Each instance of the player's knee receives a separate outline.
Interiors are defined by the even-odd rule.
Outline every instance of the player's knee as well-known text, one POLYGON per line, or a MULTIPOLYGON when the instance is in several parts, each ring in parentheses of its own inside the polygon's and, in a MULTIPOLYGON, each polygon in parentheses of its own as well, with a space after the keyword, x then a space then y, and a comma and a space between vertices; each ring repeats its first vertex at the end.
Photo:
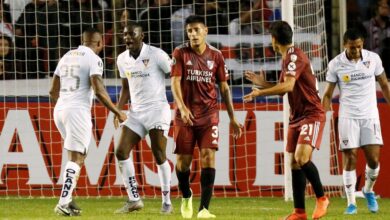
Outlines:
POLYGON ((128 159, 129 155, 128 153, 127 153, 123 150, 119 148, 117 150, 116 148, 115 155, 118 160, 124 160, 128 159))
POLYGON ((156 163, 159 165, 163 164, 166 160, 166 158, 165 154, 156 154, 155 157, 156 163))
POLYGON ((376 169, 378 167, 379 163, 379 158, 374 158, 372 159, 367 159, 367 163, 368 167, 372 169, 376 169))

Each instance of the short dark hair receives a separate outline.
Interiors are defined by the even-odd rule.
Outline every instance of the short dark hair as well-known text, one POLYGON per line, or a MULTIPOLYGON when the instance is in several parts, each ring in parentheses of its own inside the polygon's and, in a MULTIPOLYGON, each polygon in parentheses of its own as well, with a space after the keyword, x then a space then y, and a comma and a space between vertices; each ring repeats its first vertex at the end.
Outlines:
POLYGON ((83 34, 94 35, 92 34, 96 33, 102 34, 98 29, 91 26, 83 30, 83 34))
POLYGON ((343 41, 344 45, 348 40, 353 40, 353 41, 358 39, 362 39, 364 42, 365 37, 365 33, 358 28, 350 28, 344 33, 343 37, 343 41))
POLYGON ((283 21, 276 21, 272 23, 270 27, 270 32, 272 36, 276 39, 276 41, 282 45, 287 45, 292 43, 293 32, 291 27, 287 22, 283 21))
POLYGON ((141 24, 141 23, 129 20, 127 23, 126 27, 130 28, 131 27, 136 28, 140 28, 143 33, 144 26, 143 28, 143 24, 141 24))
POLYGON ((185 26, 189 25, 187 24, 197 23, 201 23, 206 26, 205 21, 206 20, 202 17, 197 15, 192 15, 188 17, 187 18, 185 22, 185 26))

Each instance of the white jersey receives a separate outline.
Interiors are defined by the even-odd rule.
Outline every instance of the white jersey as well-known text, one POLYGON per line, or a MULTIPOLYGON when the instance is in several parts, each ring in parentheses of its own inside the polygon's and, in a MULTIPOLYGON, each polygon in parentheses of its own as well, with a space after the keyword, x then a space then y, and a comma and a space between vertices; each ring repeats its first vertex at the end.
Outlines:
POLYGON ((346 56, 346 52, 341 53, 329 62, 326 79, 328 82, 337 83, 340 90, 340 96, 339 103, 340 101, 339 117, 346 118, 362 119, 379 118, 376 93, 376 82, 375 78, 383 73, 384 71, 380 57, 375 53, 362 49, 362 59, 356 63, 349 60, 346 56))
POLYGON ((121 78, 127 78, 128 82, 131 101, 131 107, 134 112, 160 108, 162 104, 166 104, 167 102, 165 86, 165 74, 170 73, 171 67, 171 60, 167 54, 163 50, 146 44, 143 44, 140 54, 136 60, 130 54, 128 49, 118 56, 117 63, 121 78))
POLYGON ((95 54, 89 47, 83 46, 79 46, 77 49, 68 51, 61 59, 58 64, 54 74, 59 76, 61 85, 59 98, 55 108, 58 110, 69 108, 84 108, 90 110, 92 105, 93 97, 93 93, 90 81, 90 76, 95 75, 103 75, 103 63, 100 57, 95 54))

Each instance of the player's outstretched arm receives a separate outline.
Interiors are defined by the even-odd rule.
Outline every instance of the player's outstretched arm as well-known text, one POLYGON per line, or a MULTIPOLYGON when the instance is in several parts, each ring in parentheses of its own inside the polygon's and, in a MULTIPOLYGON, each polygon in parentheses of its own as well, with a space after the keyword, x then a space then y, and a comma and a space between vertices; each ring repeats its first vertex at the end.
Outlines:
POLYGON ((232 101, 232 99, 229 87, 226 81, 223 81, 219 83, 220 92, 223 99, 225 103, 228 113, 230 120, 230 124, 232 125, 234 134, 233 135, 236 139, 241 137, 242 133, 242 127, 243 127, 236 119, 234 113, 234 109, 232 101))
POLYGON ((327 111, 331 111, 332 109, 331 102, 334 90, 336 86, 336 83, 331 82, 327 82, 326 88, 322 99, 322 105, 326 112, 327 111))
POLYGON ((265 73, 262 69, 259 74, 257 74, 251 71, 245 71, 245 78, 253 83, 254 85, 259 86, 263 88, 269 88, 274 86, 277 84, 271 83, 266 81, 265 77, 265 73))
POLYGON ((125 121, 127 118, 126 114, 119 110, 112 102, 105 88, 103 83, 102 78, 100 75, 92 75, 90 78, 91 84, 96 96, 102 104, 115 114, 121 122, 125 121))
POLYGON ((244 101, 244 102, 248 102, 253 101, 255 97, 259 96, 278 95, 284 95, 285 93, 293 91, 293 87, 294 89, 296 79, 294 77, 290 76, 286 76, 284 79, 284 82, 280 83, 278 83, 274 86, 270 88, 265 89, 261 89, 253 88, 252 92, 248 94, 243 97, 244 101))
POLYGON ((194 119, 194 117, 191 112, 185 105, 182 97, 181 88, 181 76, 172 76, 171 79, 172 92, 177 106, 179 110, 184 124, 192 126, 193 124, 192 119, 194 119))
POLYGON ((60 77, 57 75, 55 75, 54 74, 52 83, 51 88, 49 93, 50 95, 50 100, 55 104, 57 101, 59 97, 60 87, 60 77))
POLYGON ((377 77, 377 80, 382 90, 383 95, 388 104, 390 104, 390 89, 388 80, 384 71, 382 74, 377 77))

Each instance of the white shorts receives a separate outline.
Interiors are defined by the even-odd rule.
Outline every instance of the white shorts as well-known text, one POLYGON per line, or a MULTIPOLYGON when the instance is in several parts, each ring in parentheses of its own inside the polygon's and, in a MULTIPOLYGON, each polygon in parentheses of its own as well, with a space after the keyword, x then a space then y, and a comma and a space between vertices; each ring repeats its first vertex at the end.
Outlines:
POLYGON ((168 103, 166 103, 159 108, 155 108, 152 110, 148 110, 135 112, 130 109, 127 114, 127 120, 121 124, 126 126, 137 134, 141 137, 141 139, 147 135, 149 131, 153 129, 164 130, 164 135, 167 137, 170 126, 171 120, 171 112, 170 107, 168 103))
POLYGON ((380 123, 379 119, 359 119, 339 118, 338 127, 340 146, 340 150, 348 149, 352 149, 367 145, 383 145, 383 142, 381 132, 380 123))
POLYGON ((64 148, 70 151, 75 151, 86 155, 91 140, 92 134, 92 130, 91 111, 84 109, 64 109, 62 110, 54 111, 54 121, 61 135, 64 140, 64 148))

